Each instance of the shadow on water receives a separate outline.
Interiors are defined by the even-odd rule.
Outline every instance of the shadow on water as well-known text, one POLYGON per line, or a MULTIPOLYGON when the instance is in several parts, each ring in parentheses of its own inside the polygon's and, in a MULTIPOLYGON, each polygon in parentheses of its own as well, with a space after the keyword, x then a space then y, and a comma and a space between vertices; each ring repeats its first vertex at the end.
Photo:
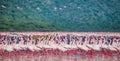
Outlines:
POLYGON ((105 55, 100 56, 102 55, 90 56, 79 56, 75 55, 69 56, 61 56, 63 55, 60 56, 56 55, 52 55, 40 56, 34 55, 36 56, 27 55, 23 55, 25 56, 21 55, 23 56, 17 55, 15 56, 10 56, 4 57, 0 57, 0 61, 120 61, 120 55, 116 56, 111 56, 113 57, 109 56, 103 56, 105 55))

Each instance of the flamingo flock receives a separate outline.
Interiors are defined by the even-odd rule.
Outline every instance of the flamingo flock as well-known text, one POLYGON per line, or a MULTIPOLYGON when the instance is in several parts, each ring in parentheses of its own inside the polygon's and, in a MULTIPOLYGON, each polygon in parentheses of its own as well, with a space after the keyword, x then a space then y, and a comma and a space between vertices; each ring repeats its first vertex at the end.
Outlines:
POLYGON ((115 54, 120 54, 120 33, 114 34, 116 33, 110 34, 112 33, 73 33, 51 32, 41 33, 43 32, 32 33, 26 32, 28 33, 13 32, 9 32, 3 33, 5 32, 1 33, 0 34, 0 54, 1 56, 16 55, 24 55, 28 54, 33 55, 97 55, 95 54, 107 55, 111 56, 115 54))

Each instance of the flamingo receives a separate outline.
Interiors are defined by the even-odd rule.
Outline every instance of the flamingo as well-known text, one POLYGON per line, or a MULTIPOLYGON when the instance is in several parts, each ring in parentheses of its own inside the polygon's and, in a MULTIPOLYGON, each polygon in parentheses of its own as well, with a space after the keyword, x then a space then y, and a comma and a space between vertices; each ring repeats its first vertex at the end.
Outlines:
POLYGON ((87 47, 87 41, 86 41, 82 44, 84 45, 78 44, 77 43, 77 47, 85 51, 91 50, 91 49, 87 47))
POLYGON ((33 52, 35 51, 33 47, 33 45, 26 45, 26 48, 33 52))
MULTIPOLYGON (((46 50, 46 54, 48 50, 52 50, 55 51, 59 50, 63 52, 68 52, 66 51, 71 52, 75 52, 77 48, 78 49, 81 49, 87 52, 88 51, 92 50, 97 51, 102 51, 103 48, 105 52, 106 51, 106 53, 109 53, 115 51, 120 51, 120 44, 119 44, 117 40, 117 42, 113 42, 113 44, 112 45, 108 44, 105 44, 106 40, 104 40, 104 43, 100 43, 96 44, 98 43, 91 44, 90 45, 86 39, 85 41, 82 46, 80 43, 74 43, 76 42, 75 39, 71 39, 70 44, 67 44, 64 39, 64 42, 57 41, 59 42, 57 44, 56 41, 51 39, 49 40, 48 41, 49 37, 48 35, 48 38, 44 40, 44 38, 42 41, 35 45, 31 42, 35 40, 28 40, 31 41, 26 43, 28 44, 23 44, 24 41, 21 39, 21 42, 20 40, 19 44, 12 43, 11 45, 6 45, 8 44, 2 45, 0 45, 1 46, 0 49, 3 50, 1 49, 8 51, 8 52, 12 52, 16 50, 18 51, 23 50, 27 50, 28 49, 32 52, 40 51, 42 47, 44 50, 45 52, 46 50), (107 50, 105 50, 106 48, 107 50)), ((19 35, 17 34, 18 35, 11 34, 13 35, 9 35, 12 36, 16 37, 19 35)), ((51 34, 49 33, 44 33, 47 34, 51 34)), ((62 34, 57 35, 59 36, 62 34)), ((53 34, 56 35, 56 33, 53 34)), ((69 34, 72 35, 72 33, 69 34)), ((81 40, 78 41, 81 42, 81 40)), ((87 34, 86 37, 88 36, 87 34)), ((27 34, 26 32, 25 34, 27 34)), ((66 32, 65 34, 67 34, 66 32)), ((75 32, 74 34, 76 34, 75 32)), ((32 35, 34 35, 33 33, 32 35)), ((20 37, 22 37, 21 35, 20 37)), ((97 37, 96 35, 95 37, 97 37)), ((60 41, 60 38, 59 39, 60 41)))
POLYGON ((22 50, 22 47, 21 49, 20 44, 13 44, 13 48, 18 51, 22 50))
POLYGON ((62 45, 58 45, 58 47, 57 48, 63 52, 67 51, 69 49, 64 48, 62 45))
POLYGON ((27 49, 28 49, 33 52, 36 51, 42 50, 40 48, 33 44, 32 43, 33 40, 29 40, 32 42, 29 42, 25 45, 27 49))
POLYGON ((43 48, 43 43, 41 42, 37 44, 36 47, 40 48, 39 49, 43 48))
POLYGON ((108 45, 108 49, 112 51, 117 51, 116 48, 115 49, 112 45, 108 45))
POLYGON ((111 46, 117 50, 119 53, 120 51, 120 45, 117 39, 117 42, 113 41, 113 44, 111 46))
POLYGON ((47 43, 48 44, 44 43, 43 42, 42 48, 51 49, 52 48, 50 44, 52 43, 50 41, 46 41, 47 43))
POLYGON ((15 51, 14 50, 14 49, 12 45, 6 45, 2 48, 5 48, 3 49, 9 52, 15 51))
POLYGON ((96 51, 101 51, 101 49, 100 46, 101 48, 100 44, 90 44, 92 45, 88 44, 86 46, 90 48, 91 49, 92 49, 96 51))

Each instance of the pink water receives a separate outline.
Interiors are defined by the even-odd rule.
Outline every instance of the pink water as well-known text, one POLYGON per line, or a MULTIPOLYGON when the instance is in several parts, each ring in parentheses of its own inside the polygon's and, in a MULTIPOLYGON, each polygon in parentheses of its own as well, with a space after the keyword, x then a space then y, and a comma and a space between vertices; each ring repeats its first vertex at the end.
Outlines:
POLYGON ((25 56, 21 55, 23 56, 16 55, 18 56, 12 56, 4 57, 0 57, 0 61, 120 61, 120 55, 116 55, 111 57, 111 56, 98 55, 94 56, 76 56, 78 55, 67 56, 63 55, 65 56, 52 55, 42 56, 36 56, 38 55, 33 56, 29 55, 23 55, 25 56))

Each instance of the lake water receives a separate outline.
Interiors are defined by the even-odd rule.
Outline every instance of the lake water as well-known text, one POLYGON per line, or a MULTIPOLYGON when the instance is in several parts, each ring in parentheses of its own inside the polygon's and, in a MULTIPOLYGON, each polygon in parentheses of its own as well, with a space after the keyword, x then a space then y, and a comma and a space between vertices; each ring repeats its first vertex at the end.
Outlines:
POLYGON ((102 55, 90 56, 76 56, 78 55, 67 56, 63 55, 65 56, 51 55, 43 56, 39 56, 35 55, 37 56, 25 55, 23 56, 10 56, 4 57, 0 57, 0 61, 120 61, 120 55, 114 56, 106 56, 102 55))

